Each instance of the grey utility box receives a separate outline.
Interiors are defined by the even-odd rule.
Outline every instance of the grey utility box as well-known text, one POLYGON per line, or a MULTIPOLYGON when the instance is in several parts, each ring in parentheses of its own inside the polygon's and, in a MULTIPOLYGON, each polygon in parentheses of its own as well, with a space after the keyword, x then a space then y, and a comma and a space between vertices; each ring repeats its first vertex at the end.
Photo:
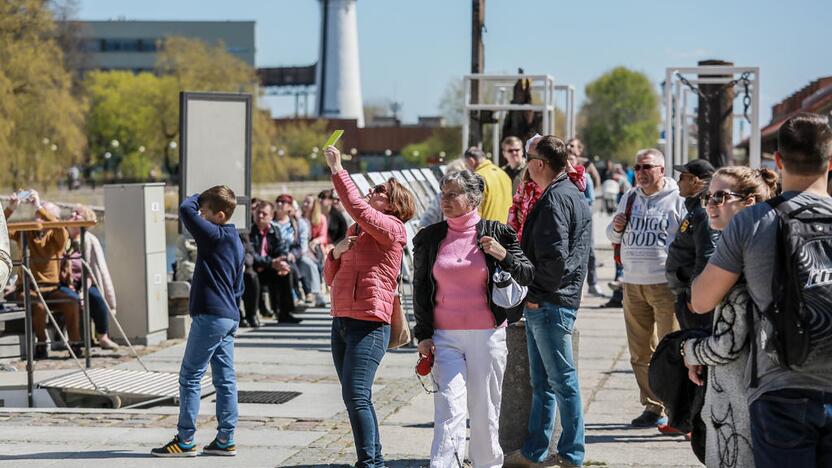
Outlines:
MULTIPOLYGON (((117 184, 104 186, 106 255, 117 298, 117 316, 131 342, 146 345, 155 345, 167 339, 168 313, 164 194, 164 182, 143 184, 117 184)), ((118 338, 118 334, 114 333, 112 338, 118 338)))

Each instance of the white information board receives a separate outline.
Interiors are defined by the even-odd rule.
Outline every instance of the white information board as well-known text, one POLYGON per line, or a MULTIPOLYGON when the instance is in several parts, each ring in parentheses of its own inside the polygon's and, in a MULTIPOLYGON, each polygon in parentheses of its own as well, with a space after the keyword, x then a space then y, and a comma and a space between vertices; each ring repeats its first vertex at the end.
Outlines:
POLYGON ((237 206, 231 220, 238 228, 248 230, 250 226, 249 210, 251 189, 251 131, 252 97, 248 94, 181 92, 180 97, 180 165, 181 171, 180 194, 182 198, 201 192, 215 185, 227 185, 233 190, 237 198, 237 206))

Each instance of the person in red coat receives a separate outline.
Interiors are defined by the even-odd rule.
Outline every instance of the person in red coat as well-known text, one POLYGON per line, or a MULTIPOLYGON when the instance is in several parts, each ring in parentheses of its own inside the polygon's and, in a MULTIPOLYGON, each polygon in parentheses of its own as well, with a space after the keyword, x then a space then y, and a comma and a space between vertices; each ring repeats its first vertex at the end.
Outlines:
POLYGON ((351 424, 358 459, 355 467, 384 467, 377 420, 372 401, 372 386, 376 372, 385 353, 390 339, 390 324, 406 239, 405 223, 415 214, 414 197, 407 189, 392 178, 372 189, 367 199, 362 198, 347 171, 342 168, 340 150, 330 145, 324 151, 334 187, 346 210, 356 222, 347 230, 347 236, 335 245, 326 258, 324 266, 325 281, 330 286, 333 317, 331 339, 333 359, 351 424))

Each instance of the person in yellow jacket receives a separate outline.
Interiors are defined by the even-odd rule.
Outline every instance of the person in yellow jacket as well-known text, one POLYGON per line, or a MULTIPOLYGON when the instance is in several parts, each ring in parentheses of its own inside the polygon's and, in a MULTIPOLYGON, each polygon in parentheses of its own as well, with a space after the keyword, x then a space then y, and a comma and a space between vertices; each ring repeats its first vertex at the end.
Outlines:
POLYGON ((465 151, 463 158, 468 169, 484 178, 485 184, 482 202, 479 207, 480 217, 487 220, 494 220, 503 223, 507 223, 508 212, 512 202, 512 182, 508 175, 499 167, 487 159, 482 150, 477 147, 472 147, 465 151))

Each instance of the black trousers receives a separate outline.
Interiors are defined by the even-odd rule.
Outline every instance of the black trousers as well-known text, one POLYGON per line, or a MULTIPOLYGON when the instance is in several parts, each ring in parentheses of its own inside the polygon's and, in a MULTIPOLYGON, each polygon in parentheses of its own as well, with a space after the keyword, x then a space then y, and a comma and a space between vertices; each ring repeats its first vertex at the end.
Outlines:
POLYGON ((268 269, 258 273, 260 286, 267 289, 272 307, 278 316, 278 318, 283 317, 287 317, 295 310, 294 301, 292 293, 292 281, 291 274, 282 276, 277 274, 277 271, 273 269, 268 269))
POLYGON ((697 328, 705 330, 709 332, 712 330, 713 315, 713 311, 703 314, 698 314, 690 311, 687 305, 688 301, 687 293, 683 293, 676 296, 676 303, 675 314, 680 326, 680 329, 684 330, 697 328))
POLYGON ((244 282, 243 302, 245 311, 245 318, 251 323, 257 318, 258 306, 260 298, 260 284, 258 274, 253 271, 245 271, 243 276, 244 282))

